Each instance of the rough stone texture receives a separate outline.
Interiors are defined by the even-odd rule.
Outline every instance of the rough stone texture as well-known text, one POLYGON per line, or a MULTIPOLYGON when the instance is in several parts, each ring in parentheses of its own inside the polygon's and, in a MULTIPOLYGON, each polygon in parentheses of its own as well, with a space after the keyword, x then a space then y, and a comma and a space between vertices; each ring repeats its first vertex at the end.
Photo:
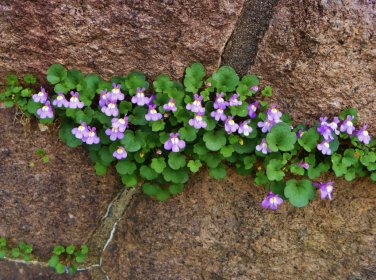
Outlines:
POLYGON ((376 251, 376 185, 368 180, 349 182, 337 180, 335 184, 334 200, 332 202, 316 200, 304 209, 297 209, 286 203, 276 212, 262 209, 259 204, 265 195, 264 190, 251 184, 250 178, 238 176, 232 172, 222 181, 211 180, 204 171, 192 178, 184 193, 164 203, 154 201, 144 196, 135 197, 117 228, 113 241, 104 253, 104 268, 112 280, 123 279, 290 279, 375 279, 376 251))
POLYGON ((34 1, 8 0, 0 4, 0 78, 10 71, 19 73, 30 72, 43 74, 50 64, 58 62, 70 67, 98 73, 106 77, 123 74, 135 68, 153 75, 164 72, 178 78, 182 76, 184 68, 194 61, 202 61, 211 71, 218 66, 222 51, 234 27, 241 10, 244 0, 198 0, 126 1, 114 0, 106 1, 88 0, 78 1, 58 0, 48 1, 40 0, 34 1))
POLYGON ((358 107, 362 123, 370 123, 372 133, 376 133, 376 49, 375 20, 376 4, 367 4, 363 1, 346 0, 342 1, 323 1, 281 0, 275 8, 276 12, 260 46, 255 64, 250 72, 259 73, 264 82, 272 85, 274 89, 274 101, 287 112, 291 113, 295 121, 307 123, 312 122, 322 115, 335 115, 347 106, 358 107))
POLYGON ((33 245, 35 255, 49 257, 52 247, 58 243, 63 244, 81 244, 87 241, 91 234, 95 230, 109 203, 119 189, 120 182, 114 172, 110 172, 107 176, 101 177, 96 176, 93 166, 84 150, 80 148, 72 149, 59 141, 56 131, 47 131, 43 133, 32 125, 29 131, 25 126, 13 122, 15 115, 13 110, 0 109, 0 163, 0 236, 12 237, 17 242, 23 240, 33 245), (43 148, 49 157, 49 163, 44 163, 34 152, 39 148, 43 148), (31 167, 32 161, 36 166, 31 167))
POLYGON ((49 268, 42 267, 35 265, 18 264, 6 261, 0 261, 0 280, 45 280, 49 279, 60 280, 92 280, 88 272, 80 272, 73 276, 63 275, 59 275, 55 273, 53 269, 49 268))
POLYGON ((246 0, 243 7, 242 12, 237 23, 232 35, 229 40, 224 50, 222 57, 222 64, 231 66, 236 70, 239 75, 246 75, 249 69, 249 64, 253 64, 258 50, 258 46, 262 39, 265 32, 268 28, 269 24, 274 12, 274 7, 279 0, 246 0))

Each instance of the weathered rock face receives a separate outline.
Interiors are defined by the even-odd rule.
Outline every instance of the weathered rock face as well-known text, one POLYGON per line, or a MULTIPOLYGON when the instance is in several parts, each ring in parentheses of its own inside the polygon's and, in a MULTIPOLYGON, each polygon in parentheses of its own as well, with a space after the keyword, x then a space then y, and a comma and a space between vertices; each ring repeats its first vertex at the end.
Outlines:
MULTIPOLYGON (((340 180, 336 180, 334 198, 332 202, 316 200, 304 209, 297 209, 286 203, 278 211, 274 212, 262 209, 260 203, 265 195, 264 189, 253 186, 249 177, 240 177, 232 172, 222 181, 211 180, 204 171, 192 178, 185 192, 165 203, 156 202, 144 196, 136 196, 118 226, 114 238, 104 254, 104 267, 111 279, 346 279, 351 276, 370 275, 375 278, 376 273, 372 271, 372 265, 376 265, 376 249, 375 244, 376 226, 376 185, 366 180, 350 183, 340 180)), ((373 279, 364 277, 355 279, 373 279)))
POLYGON ((83 149, 72 149, 59 141, 56 131, 43 133, 33 127, 30 131, 18 123, 14 111, 0 109, 0 187, 0 236, 11 237, 18 241, 22 240, 32 244, 36 255, 47 257, 51 255, 51 248, 58 244, 81 244, 86 242, 104 214, 109 203, 119 189, 120 182, 114 171, 104 177, 97 177, 92 165, 83 149), (35 153, 38 148, 43 148, 49 157, 49 163, 44 163, 35 153))
POLYGON ((12 0, 0 4, 0 77, 11 71, 19 73, 30 72, 43 74, 51 63, 61 63, 69 67, 98 73, 106 77, 123 74, 133 69, 143 70, 152 75, 168 73, 177 78, 181 77, 185 67, 194 61, 202 61, 211 71, 219 65, 222 50, 232 31, 242 7, 244 0, 227 0, 215 1, 211 0, 195 1, 180 0, 146 1, 93 1, 89 0, 79 1, 56 0, 50 1, 41 0, 28 2, 17 0, 12 0))
POLYGON ((319 116, 338 114, 343 108, 352 106, 359 109, 361 122, 370 124, 372 132, 376 133, 376 67, 375 4, 366 4, 367 1, 307 1, 281 0, 275 9, 275 14, 259 48, 255 64, 250 71, 260 74, 265 81, 274 87, 274 101, 287 112, 291 113, 295 121, 307 123, 317 120, 319 116))

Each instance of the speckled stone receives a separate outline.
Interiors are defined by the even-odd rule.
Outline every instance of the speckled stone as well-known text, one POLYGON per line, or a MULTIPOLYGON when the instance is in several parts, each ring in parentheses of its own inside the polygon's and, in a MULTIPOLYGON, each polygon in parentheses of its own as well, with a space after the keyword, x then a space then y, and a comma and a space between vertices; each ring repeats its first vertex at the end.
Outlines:
POLYGON ((49 257, 53 246, 59 244, 81 244, 87 241, 105 213, 108 205, 120 187, 120 183, 115 172, 111 172, 106 176, 100 178, 96 175, 92 164, 83 148, 71 149, 58 140, 57 130, 42 132, 33 124, 22 126, 16 116, 14 110, 8 110, 0 109, 0 206, 0 236, 11 238, 16 242, 23 240, 33 245, 35 255, 49 257), (38 148, 44 148, 49 158, 49 163, 44 163, 35 153, 38 148))
POLYGON ((376 249, 375 245, 376 227, 376 185, 368 180, 358 180, 350 183, 343 180, 336 180, 335 185, 334 198, 332 202, 316 200, 304 209, 297 209, 285 202, 277 212, 262 209, 260 204, 265 195, 263 188, 253 186, 251 178, 239 176, 230 171, 223 181, 211 180, 204 171, 192 177, 184 193, 166 202, 158 202, 142 195, 135 197, 118 226, 113 240, 104 254, 104 268, 111 280, 122 279, 278 279, 339 279, 357 279, 367 271, 372 276, 372 269, 376 264, 376 249))
POLYGON ((285 111, 291 113, 295 122, 312 123, 321 116, 338 114, 341 110, 347 107, 354 107, 358 109, 361 123, 369 123, 371 132, 376 136, 376 53, 375 18, 376 4, 365 4, 372 1, 357 1, 353 0, 335 1, 311 1, 281 0, 276 7, 274 16, 259 48, 255 64, 251 68, 251 72, 258 73, 264 82, 273 86, 275 103, 285 111))
POLYGON ((47 1, 41 0, 33 1, 11 0, 0 3, 0 78, 10 71, 18 73, 33 72, 42 77, 49 65, 53 63, 62 63, 68 67, 81 69, 86 72, 95 72, 106 77, 123 74, 135 69, 144 71, 152 76, 165 73, 180 79, 185 68, 194 61, 202 61, 211 71, 219 65, 222 51, 231 34, 242 8, 244 0, 196 0, 192 1, 184 0, 175 1, 171 0, 153 1, 88 0, 80 1, 57 0, 47 1))

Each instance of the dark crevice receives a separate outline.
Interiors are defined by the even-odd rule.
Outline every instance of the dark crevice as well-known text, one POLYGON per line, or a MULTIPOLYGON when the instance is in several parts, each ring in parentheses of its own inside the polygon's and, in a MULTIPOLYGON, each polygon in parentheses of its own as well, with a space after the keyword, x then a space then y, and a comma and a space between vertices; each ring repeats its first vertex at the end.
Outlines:
POLYGON ((242 12, 231 36, 225 47, 222 57, 222 65, 227 65, 231 66, 241 75, 246 75, 250 67, 250 66, 254 64, 258 49, 258 46, 262 39, 266 30, 267 30, 271 19, 274 13, 274 9, 279 0, 246 0, 244 4, 242 12))

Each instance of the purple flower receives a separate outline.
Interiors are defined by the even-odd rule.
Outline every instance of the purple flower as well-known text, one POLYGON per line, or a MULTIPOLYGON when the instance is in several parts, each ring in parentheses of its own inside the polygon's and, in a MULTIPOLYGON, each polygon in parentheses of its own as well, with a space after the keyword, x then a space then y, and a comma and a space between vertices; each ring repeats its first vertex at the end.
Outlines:
POLYGON ((113 88, 111 92, 111 99, 113 100, 117 100, 119 101, 124 100, 124 95, 125 94, 121 93, 120 84, 113 83, 112 86, 113 88))
POLYGON ((262 152, 264 154, 268 154, 270 151, 267 145, 266 140, 267 139, 263 138, 260 144, 256 146, 256 150, 262 152))
POLYGON ((250 104, 248 107, 248 114, 250 118, 255 118, 257 114, 256 113, 257 109, 261 108, 260 107, 259 103, 260 102, 256 101, 255 102, 250 104))
POLYGON ((268 209, 275 210, 277 209, 279 205, 283 203, 283 199, 278 196, 280 195, 275 195, 274 193, 270 191, 267 197, 263 200, 261 204, 263 208, 268 209))
POLYGON ((323 136, 326 141, 330 141, 334 139, 332 135, 332 131, 333 132, 332 128, 327 121, 329 119, 326 117, 320 117, 320 125, 317 129, 318 132, 323 136))
POLYGON ((222 109, 222 110, 226 109, 226 107, 230 104, 226 101, 225 101, 223 97, 224 97, 224 93, 220 93, 219 95, 217 92, 216 97, 214 104, 214 109, 222 109))
POLYGON ((203 113, 205 112, 205 108, 201 106, 203 105, 201 104, 203 97, 198 95, 199 94, 195 94, 193 103, 190 103, 186 105, 186 109, 192 111, 190 112, 199 113, 203 113))
POLYGON ((42 119, 49 118, 53 118, 54 116, 53 112, 52 107, 50 104, 50 101, 47 101, 41 109, 40 107, 37 111, 38 116, 42 119))
POLYGON ((128 117, 126 116, 123 117, 125 118, 113 118, 112 121, 112 126, 113 128, 117 128, 119 132, 124 132, 128 126, 128 117))
POLYGON ((275 123, 276 122, 267 119, 263 122, 261 121, 257 123, 258 127, 262 128, 262 131, 263 133, 270 132, 271 129, 275 123))
POLYGON ((233 94, 229 100, 229 105, 232 106, 238 106, 242 104, 242 101, 238 100, 239 94, 233 94))
POLYGON ((253 131, 253 128, 247 124, 251 123, 250 122, 250 120, 245 120, 247 121, 242 122, 239 124, 238 133, 247 136, 253 131))
POLYGON ((137 104, 138 106, 142 106, 149 103, 149 98, 147 97, 145 97, 144 90, 145 92, 145 88, 137 88, 135 96, 132 97, 131 101, 133 104, 137 104))
POLYGON ((371 138, 368 131, 367 132, 368 125, 364 125, 361 129, 356 132, 356 134, 358 138, 359 141, 367 145, 370 143, 371 138))
POLYGON ((127 153, 124 147, 123 146, 119 146, 115 152, 113 154, 114 157, 119 160, 123 159, 127 157, 127 153))
POLYGON ((48 96, 47 93, 43 87, 41 87, 39 92, 38 93, 33 95, 32 97, 34 102, 40 103, 44 104, 47 100, 48 96))
POLYGON ((352 121, 354 118, 354 116, 348 115, 341 125, 340 127, 340 131, 343 132, 347 132, 350 136, 354 132, 355 128, 352 121))
POLYGON ((163 106, 163 109, 166 111, 171 111, 175 112, 177 110, 176 106, 175 101, 174 99, 170 98, 169 102, 163 106))
POLYGON ((225 122, 225 131, 229 134, 230 134, 237 131, 239 127, 239 125, 234 121, 232 116, 228 116, 225 122))
POLYGON ((189 121, 189 125, 190 125, 197 129, 204 128, 208 125, 207 124, 203 119, 203 114, 201 113, 197 113, 194 118, 190 119, 189 121))
POLYGON ((148 121, 156 121, 162 118, 162 114, 158 112, 157 113, 156 106, 157 105, 149 105, 149 109, 147 114, 145 115, 145 119, 148 121))
POLYGON ((276 123, 277 123, 281 122, 280 117, 281 119, 282 114, 279 110, 275 108, 275 105, 272 105, 267 111, 267 119, 276 123))
POLYGON ((255 85, 251 87, 250 90, 257 92, 259 89, 259 87, 255 85))
POLYGON ((124 135, 124 133, 118 130, 120 129, 114 127, 106 129, 105 134, 109 137, 111 141, 116 141, 118 139, 123 139, 124 135))
POLYGON ((295 165, 302 167, 307 170, 309 169, 309 164, 306 162, 303 161, 295 165))
POLYGON ((218 109, 215 111, 211 112, 211 117, 212 117, 217 121, 222 120, 220 121, 224 121, 228 118, 227 117, 224 112, 223 109, 218 109))
POLYGON ((325 183, 319 182, 321 183, 315 182, 313 184, 314 186, 321 189, 320 190, 321 199, 325 199, 327 197, 330 199, 328 200, 332 200, 332 198, 331 193, 332 193, 334 189, 333 184, 334 183, 332 180, 331 182, 325 183))
POLYGON ((82 137, 82 141, 89 145, 94 144, 98 144, 100 142, 100 138, 98 137, 96 133, 96 129, 95 127, 91 127, 87 126, 87 131, 85 133, 83 139, 82 137))
POLYGON ((185 143, 183 140, 179 139, 179 133, 172 133, 171 132, 170 137, 164 144, 164 148, 167 150, 171 150, 174 152, 178 152, 185 147, 186 144, 185 143))
POLYGON ((84 104, 79 99, 79 93, 77 92, 71 91, 70 94, 71 94, 71 98, 70 98, 68 107, 72 109, 79 108, 83 108, 84 104))
POLYGON ((69 106, 69 102, 66 99, 64 94, 62 93, 58 93, 56 98, 53 102, 53 105, 60 108, 63 107, 67 108, 69 106))
POLYGON ((87 133, 88 132, 86 123, 84 122, 82 122, 79 127, 74 128, 72 129, 72 133, 75 137, 79 139, 83 139, 84 137, 87 133))
POLYGON ((299 139, 303 136, 305 132, 301 129, 299 129, 296 133, 297 138, 299 139))
POLYGON ((104 113, 108 116, 114 116, 114 117, 118 116, 119 112, 118 107, 117 109, 116 101, 112 100, 107 104, 107 105, 102 107, 101 110, 104 113))
POLYGON ((100 107, 106 106, 111 98, 110 93, 107 92, 107 89, 100 91, 99 104, 100 107))
POLYGON ((327 124, 331 127, 332 131, 334 131, 336 135, 339 135, 340 132, 338 130, 338 125, 340 121, 338 117, 334 117, 332 122, 327 124))
POLYGON ((329 142, 326 140, 325 140, 321 143, 317 144, 317 149, 321 151, 323 153, 321 154, 327 155, 331 155, 332 151, 331 151, 329 142))

